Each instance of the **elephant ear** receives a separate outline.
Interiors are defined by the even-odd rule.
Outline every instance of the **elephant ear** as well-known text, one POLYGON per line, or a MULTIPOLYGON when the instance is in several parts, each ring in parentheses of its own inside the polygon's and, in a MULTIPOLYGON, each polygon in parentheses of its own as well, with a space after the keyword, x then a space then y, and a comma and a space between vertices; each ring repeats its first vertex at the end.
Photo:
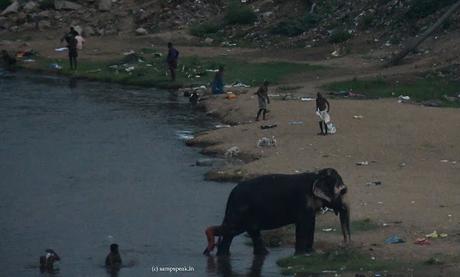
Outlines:
POLYGON ((329 169, 324 169, 319 172, 317 178, 314 182, 312 191, 315 196, 324 200, 330 203, 335 199, 346 192, 346 188, 336 170, 331 168, 327 168, 329 169))

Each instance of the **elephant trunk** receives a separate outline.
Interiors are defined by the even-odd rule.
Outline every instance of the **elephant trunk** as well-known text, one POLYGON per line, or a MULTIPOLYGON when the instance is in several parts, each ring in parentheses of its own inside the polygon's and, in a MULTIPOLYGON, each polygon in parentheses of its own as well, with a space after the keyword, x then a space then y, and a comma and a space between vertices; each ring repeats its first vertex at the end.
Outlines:
POLYGON ((341 208, 339 212, 339 216, 341 225, 342 233, 344 237, 344 242, 346 243, 351 241, 350 224, 350 208, 348 204, 347 203, 343 203, 341 208))

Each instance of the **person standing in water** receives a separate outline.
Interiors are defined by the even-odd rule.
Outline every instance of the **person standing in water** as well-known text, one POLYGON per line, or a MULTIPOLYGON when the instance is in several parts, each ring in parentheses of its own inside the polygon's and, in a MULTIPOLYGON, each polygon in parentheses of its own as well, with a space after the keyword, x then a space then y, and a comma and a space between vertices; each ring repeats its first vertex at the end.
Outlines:
POLYGON ((223 66, 219 66, 219 68, 214 77, 214 79, 212 83, 212 94, 222 94, 224 91, 224 82, 223 80, 224 68, 223 66))
POLYGON ((178 61, 179 54, 178 50, 174 48, 172 43, 170 41, 168 44, 168 54, 166 60, 172 81, 175 81, 176 79, 176 72, 178 61))
POLYGON ((112 270, 117 270, 121 267, 122 263, 122 261, 121 256, 119 252, 119 248, 118 244, 111 244, 110 247, 110 251, 106 258, 105 263, 107 269, 112 270))
POLYGON ((69 61, 70 65, 70 69, 76 70, 77 68, 77 59, 78 55, 77 50, 77 46, 78 42, 76 38, 79 35, 77 31, 72 27, 70 27, 70 31, 62 38, 61 39, 61 43, 65 40, 67 44, 69 61))

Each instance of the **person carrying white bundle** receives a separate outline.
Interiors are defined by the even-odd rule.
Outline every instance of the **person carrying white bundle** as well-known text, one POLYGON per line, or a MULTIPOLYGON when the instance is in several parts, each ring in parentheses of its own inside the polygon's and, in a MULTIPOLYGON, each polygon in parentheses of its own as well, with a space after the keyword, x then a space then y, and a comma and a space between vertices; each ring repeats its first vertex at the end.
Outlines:
POLYGON ((322 135, 333 134, 337 131, 333 123, 331 122, 329 112, 330 108, 330 104, 318 91, 317 95, 316 102, 316 113, 319 117, 320 119, 319 123, 320 129, 321 132, 317 135, 322 135))

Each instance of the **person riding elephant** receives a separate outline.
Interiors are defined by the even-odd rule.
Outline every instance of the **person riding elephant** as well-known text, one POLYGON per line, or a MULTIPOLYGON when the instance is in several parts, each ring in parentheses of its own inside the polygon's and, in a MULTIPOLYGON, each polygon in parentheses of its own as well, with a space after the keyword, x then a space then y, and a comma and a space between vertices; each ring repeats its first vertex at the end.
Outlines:
POLYGON ((285 174, 272 174, 262 176, 239 183, 231 192, 228 199, 224 218, 221 225, 208 227, 205 232, 207 237, 208 245, 202 254, 209 255, 217 245, 217 256, 223 256, 228 255, 232 239, 243 232, 247 232, 253 241, 255 255, 264 255, 268 253, 261 238, 260 231, 274 229, 291 224, 295 224, 296 232, 295 254, 305 254, 313 251, 313 247, 316 213, 322 208, 326 207, 334 210, 335 214, 339 216, 345 244, 351 239, 349 223, 350 219, 350 209, 344 197, 348 189, 343 182, 342 178, 335 169, 328 168, 312 173, 305 173, 289 175, 285 174), (215 243, 215 237, 219 237, 219 244, 215 243))

